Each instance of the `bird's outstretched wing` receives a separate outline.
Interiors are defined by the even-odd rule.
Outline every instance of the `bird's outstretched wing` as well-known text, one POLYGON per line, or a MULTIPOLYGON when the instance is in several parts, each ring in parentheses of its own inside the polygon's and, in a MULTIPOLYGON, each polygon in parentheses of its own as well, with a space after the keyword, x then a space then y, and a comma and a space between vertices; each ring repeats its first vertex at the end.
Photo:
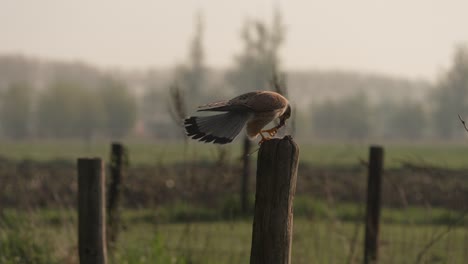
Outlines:
MULTIPOLYGON (((193 139, 196 139, 203 142, 211 142, 221 144, 225 144, 230 142, 237 136, 251 116, 251 113, 244 111, 230 111, 226 113, 209 116, 196 116, 190 117, 184 120, 184 124, 187 135, 193 139)), ((217 110, 221 112, 225 110, 217 110)))
POLYGON ((200 106, 199 106, 197 111, 212 111, 219 112, 238 111, 253 111, 247 105, 234 102, 231 101, 233 100, 227 100, 225 101, 220 101, 200 106))
POLYGON ((288 100, 279 94, 268 91, 256 91, 254 92, 246 93, 229 100, 216 102, 205 105, 199 107, 198 111, 206 111, 225 112, 225 113, 209 116, 193 116, 184 120, 184 124, 187 135, 192 138, 204 142, 211 142, 221 144, 225 144, 231 142, 239 133, 246 124, 248 124, 247 130, 249 137, 255 137, 264 126, 283 113, 288 105, 288 100))
POLYGON ((273 111, 285 107, 288 103, 286 99, 279 94, 268 91, 256 91, 252 92, 246 93, 229 100, 220 101, 200 106, 198 111, 245 111, 262 112, 273 111))

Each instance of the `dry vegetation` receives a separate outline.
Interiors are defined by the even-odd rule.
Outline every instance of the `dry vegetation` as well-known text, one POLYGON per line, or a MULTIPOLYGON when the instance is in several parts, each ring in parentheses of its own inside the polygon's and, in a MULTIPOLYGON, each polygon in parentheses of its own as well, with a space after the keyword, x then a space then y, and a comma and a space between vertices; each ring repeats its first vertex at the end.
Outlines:
MULTIPOLYGON (((231 153, 213 151, 211 159, 189 162, 178 161, 130 164, 124 176, 122 231, 117 248, 112 255, 117 263, 245 263, 249 255, 251 228, 250 217, 241 214, 239 201, 240 183, 240 160, 230 160, 231 153)), ((387 169, 384 173, 381 250, 383 263, 465 263, 467 256, 464 250, 468 242, 467 224, 468 182, 465 169, 431 167, 424 163, 400 162, 400 166, 387 169)), ((0 219, 0 250, 4 256, 21 256, 20 262, 0 258, 0 263, 29 263, 23 259, 29 259, 31 263, 76 263, 76 164, 71 160, 50 160, 40 161, 3 158, 0 162, 0 201, 2 208, 0 219)), ((308 163, 300 163, 295 210, 295 220, 293 250, 294 263, 361 263, 362 253, 363 219, 366 177, 366 165, 363 160, 362 164, 333 166, 326 162, 318 166, 308 163)), ((254 179, 250 179, 250 190, 254 190, 254 179)))

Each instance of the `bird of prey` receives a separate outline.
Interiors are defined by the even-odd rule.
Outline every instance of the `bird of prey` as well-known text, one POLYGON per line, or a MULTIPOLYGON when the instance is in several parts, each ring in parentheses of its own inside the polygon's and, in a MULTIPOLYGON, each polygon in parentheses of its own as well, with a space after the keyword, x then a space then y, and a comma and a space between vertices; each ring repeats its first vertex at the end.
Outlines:
POLYGON ((269 91, 256 91, 243 94, 232 99, 212 103, 200 106, 198 111, 204 111, 223 112, 225 113, 206 116, 192 116, 185 119, 184 124, 187 136, 203 142, 212 142, 218 144, 223 144, 230 143, 239 133, 246 124, 246 132, 249 138, 253 139, 260 135, 262 139, 259 144, 272 138, 277 133, 278 129, 285 125, 285 121, 291 116, 291 108, 287 99, 278 93, 269 91), (279 125, 267 130, 262 130, 265 126, 276 118, 280 120, 279 125), (267 133, 270 136, 264 136, 263 133, 267 133))

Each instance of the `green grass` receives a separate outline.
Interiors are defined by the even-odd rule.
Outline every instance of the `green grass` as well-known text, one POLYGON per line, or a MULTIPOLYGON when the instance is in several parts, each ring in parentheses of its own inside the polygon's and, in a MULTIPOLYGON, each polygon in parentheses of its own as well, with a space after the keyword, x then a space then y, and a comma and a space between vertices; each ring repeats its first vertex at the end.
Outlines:
MULTIPOLYGON (((65 160, 73 162, 79 157, 101 157, 108 159, 110 148, 110 143, 101 142, 88 145, 78 141, 29 141, 27 142, 3 142, 0 151, 1 156, 17 160, 27 159, 40 161, 65 160)), ((398 167, 405 163, 413 163, 423 166, 436 166, 446 168, 468 168, 468 147, 461 144, 438 144, 388 144, 385 149, 385 164, 388 169, 398 167)), ((190 142, 185 153, 183 142, 153 142, 129 141, 127 145, 130 153, 130 160, 133 165, 162 164, 181 162, 185 159, 192 161, 212 161, 216 159, 219 146, 194 142, 190 142)), ((368 159, 368 145, 360 144, 347 144, 331 143, 329 144, 300 144, 300 158, 301 162, 309 163, 315 166, 356 166, 368 159)), ((219 147, 226 149, 229 154, 228 159, 232 161, 238 161, 241 154, 241 145, 237 143, 219 147)))
MULTIPOLYGON (((108 160, 110 152, 110 142, 102 142, 94 143, 89 145, 79 141, 38 141, 16 142, 7 141, 1 143, 0 156, 15 160, 51 161, 56 160, 74 161, 80 157, 101 157, 108 160)), ((161 142, 157 143, 151 142, 135 142, 125 143, 130 153, 129 159, 132 164, 137 165, 180 162, 184 160, 184 144, 173 142, 161 142)), ((191 160, 215 160, 217 149, 213 145, 203 144, 190 144, 187 148, 187 157, 191 160)), ((236 146, 226 146, 231 149, 236 153, 236 146)))
MULTIPOLYGON (((119 263, 182 263, 227 264, 248 263, 250 252, 251 235, 252 229, 250 221, 238 220, 236 221, 158 224, 145 223, 127 224, 120 236, 116 250, 111 258, 119 263)), ((442 226, 384 224, 381 226, 380 253, 381 263, 415 263, 420 255, 423 263, 447 263, 458 264, 466 263, 467 229, 459 226, 446 233, 446 228, 442 226), (432 238, 439 234, 444 235, 425 251, 432 238)), ((363 226, 351 222, 329 221, 322 220, 314 221, 303 218, 295 218, 292 251, 292 257, 293 263, 346 263, 350 256, 354 259, 353 263, 362 263, 363 226)), ((68 263, 67 260, 76 259, 76 227, 72 224, 57 227, 43 226, 29 230, 27 243, 42 246, 35 254, 42 253, 35 258, 44 258, 44 255, 52 255, 58 263, 68 263), (48 245, 40 244, 40 241, 48 241, 48 245), (45 249, 49 250, 44 254, 45 249)))
MULTIPOLYGON (((140 210, 124 210, 122 230, 112 258, 115 263, 175 263, 179 264, 192 263, 248 263, 251 243, 252 219, 241 219, 233 220, 177 223, 162 221, 158 217, 157 209, 142 209, 140 210)), ((402 210, 384 208, 382 212, 382 220, 380 242, 381 263, 415 263, 419 256, 423 263, 466 263, 467 258, 468 232, 466 220, 448 230, 447 223, 431 223, 423 218, 440 217, 447 214, 461 215, 461 212, 453 212, 443 209, 431 209, 430 214, 425 208, 410 208, 402 210)), ((44 209, 28 212, 4 209, 0 224, 0 244, 12 245, 8 251, 13 258, 19 251, 25 259, 43 259, 51 263, 72 263, 77 257, 77 221, 75 210, 44 209)), ((349 204, 338 204, 336 208, 324 209, 324 203, 315 206, 316 216, 295 215, 292 253, 293 263, 346 263, 352 254, 355 263, 362 263, 363 227, 362 221, 345 221, 350 214, 359 215, 359 208, 349 204)), ((4 261, 0 263, 17 263, 4 261)))
MULTIPOLYGON (((185 204, 172 204, 158 209, 124 210, 122 231, 113 260, 117 263, 173 263, 177 264, 192 263, 248 263, 251 237, 251 219, 238 217, 228 221, 229 212, 239 210, 229 201, 220 201, 220 208, 209 209, 185 204), (205 221, 186 223, 188 219, 196 219, 205 221)), ((455 222, 461 213, 440 208, 409 207, 405 209, 384 208, 382 212, 381 241, 381 263, 417 263, 418 256, 422 263, 466 263, 468 259, 468 217, 448 231, 447 224, 455 222), (431 241, 438 235, 442 235, 429 247, 431 241)), ((350 203, 340 203, 331 208, 324 202, 297 195, 295 202, 295 216, 292 257, 294 263, 346 263, 354 249, 354 263, 361 263, 363 230, 362 221, 362 208, 350 203)), ((31 259, 32 263, 77 263, 76 211, 64 209, 40 209, 29 212, 1 209, 0 217, 0 263, 28 263, 23 260, 31 259)), ((87 146, 80 142, 51 142, 1 142, 0 155, 15 160, 29 159, 39 161, 62 160, 73 162, 77 157, 92 156, 109 157, 110 143, 100 143, 87 146)), ((468 149, 463 146, 432 144, 397 145, 386 146, 386 168, 396 168, 405 162, 423 166, 436 166, 448 168, 468 168, 468 149)), ((184 160, 209 162, 216 159, 218 148, 212 145, 190 142, 186 153, 182 143, 130 142, 128 146, 132 165, 147 165, 176 163, 184 160)), ((367 159, 368 146, 357 144, 309 144, 300 146, 301 161, 316 166, 356 166, 367 159)), ((241 145, 235 144, 223 147, 229 150, 229 160, 235 163, 239 160, 241 145)))
MULTIPOLYGON (((453 168, 455 169, 468 167, 468 147, 461 145, 457 145, 449 144, 445 145, 439 144, 413 144, 404 145, 396 144, 383 145, 385 148, 385 166, 388 168, 394 168, 399 167, 404 163, 411 163, 423 166, 432 166, 446 168, 453 168)), ((368 161, 368 145, 352 144, 330 144, 326 145, 307 145, 301 146, 301 161, 322 166, 356 166, 362 161, 368 161)))
MULTIPOLYGON (((158 227, 159 233, 166 238, 166 245, 171 254, 183 253, 186 258, 194 260, 194 263, 248 263, 251 237, 251 223, 246 221, 238 221, 234 222, 228 222, 162 225, 158 227)), ((351 254, 354 244, 354 263, 362 263, 363 226, 352 223, 331 221, 311 221, 301 219, 295 219, 294 226, 292 257, 293 263, 346 263, 351 254)), ((425 247, 433 236, 445 231, 444 227, 422 226, 413 226, 386 224, 382 227, 381 242, 381 263, 414 263, 425 247)), ((467 231, 462 228, 456 228, 439 240, 422 255, 422 259, 427 261, 436 257, 441 262, 428 262, 432 263, 464 263, 466 257, 465 248, 467 231)), ((136 228, 133 232, 144 232, 145 228, 140 231, 136 228)))
MULTIPOLYGON (((122 210, 122 218, 125 223, 135 224, 146 223, 175 223, 193 221, 203 221, 208 222, 242 220, 247 218, 240 213, 238 202, 228 198, 218 206, 210 208, 182 202, 171 203, 153 208, 129 209, 122 210)), ((410 206, 405 208, 383 208, 381 214, 381 222, 388 224, 423 225, 468 225, 468 214, 465 212, 436 207, 429 208, 410 206)), ((299 195, 294 198, 294 213, 295 217, 324 221, 328 219, 336 219, 347 222, 363 221, 364 205, 348 202, 341 202, 329 206, 325 201, 314 199, 304 195, 299 195)), ((15 209, 7 209, 2 210, 4 224, 13 225, 18 222, 32 221, 42 225, 58 226, 76 220, 76 211, 71 209, 39 209, 27 212, 15 209)))

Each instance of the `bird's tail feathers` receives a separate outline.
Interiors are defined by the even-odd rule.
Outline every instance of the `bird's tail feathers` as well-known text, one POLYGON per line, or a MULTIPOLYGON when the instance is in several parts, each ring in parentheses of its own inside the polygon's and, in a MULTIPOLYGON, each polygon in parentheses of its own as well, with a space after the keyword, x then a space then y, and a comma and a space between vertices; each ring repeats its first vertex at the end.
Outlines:
POLYGON ((203 142, 211 142, 221 144, 225 144, 231 142, 240 132, 246 123, 249 117, 249 113, 235 112, 226 112, 226 113, 208 116, 193 116, 184 120, 184 124, 187 135, 193 139, 196 139, 203 142))

